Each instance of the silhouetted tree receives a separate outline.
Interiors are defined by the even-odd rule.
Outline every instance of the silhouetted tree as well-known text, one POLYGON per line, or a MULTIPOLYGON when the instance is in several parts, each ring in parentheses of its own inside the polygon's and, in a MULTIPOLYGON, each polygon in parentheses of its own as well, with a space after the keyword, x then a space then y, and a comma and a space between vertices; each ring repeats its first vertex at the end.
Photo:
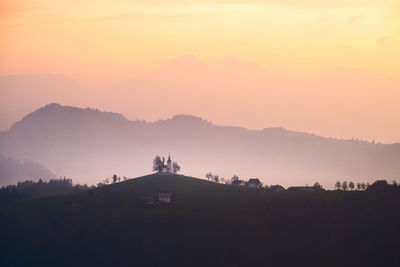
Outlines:
POLYGON ((173 169, 173 173, 175 173, 175 174, 179 172, 181 169, 177 162, 174 162, 172 167, 173 169))
POLYGON ((398 184, 396 180, 393 180, 392 183, 393 184, 391 185, 398 186, 398 184))
POLYGON ((349 183, 349 188, 352 190, 354 190, 355 186, 353 182, 351 180, 349 183))
POLYGON ((365 183, 361 183, 361 189, 364 190, 366 189, 366 184, 365 183))
POLYGON ((225 183, 225 178, 221 177, 220 179, 221 183, 225 183))
POLYGON ((357 186, 357 190, 361 190, 361 185, 358 181, 357 186))
POLYGON ((346 181, 345 180, 342 184, 342 188, 345 192, 347 190, 348 186, 346 181))
POLYGON ((215 175, 213 178, 216 183, 220 182, 219 181, 219 175, 215 175))
POLYGON ((231 182, 238 180, 239 180, 239 177, 237 175, 233 175, 232 179, 231 177, 231 182))
POLYGON ((123 179, 124 181, 127 180, 127 177, 123 176, 123 179))
POLYGON ((314 182, 316 183, 312 186, 317 189, 322 189, 322 187, 318 182, 314 182))
POLYGON ((121 177, 118 177, 118 182, 122 181, 121 180, 121 177))
POLYGON ((157 155, 153 160, 153 165, 152 169, 153 171, 157 171, 159 172, 161 171, 161 167, 162 163, 160 156, 157 155))
POLYGON ((337 181, 335 185, 335 187, 338 191, 339 190, 341 189, 341 185, 340 181, 337 181))
POLYGON ((113 183, 116 183, 118 179, 117 175, 113 175, 112 179, 113 183))
POLYGON ((371 185, 367 188, 367 191, 386 191, 394 189, 397 189, 397 186, 392 185, 388 184, 386 180, 377 180, 371 185))
POLYGON ((208 172, 205 176, 208 180, 212 180, 214 176, 213 175, 211 172, 208 172))

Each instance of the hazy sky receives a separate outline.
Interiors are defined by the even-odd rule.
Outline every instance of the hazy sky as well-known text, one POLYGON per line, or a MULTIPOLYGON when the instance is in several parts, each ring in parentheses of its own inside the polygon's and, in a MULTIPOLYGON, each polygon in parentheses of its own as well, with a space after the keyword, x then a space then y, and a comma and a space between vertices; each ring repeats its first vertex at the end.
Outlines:
POLYGON ((178 56, 193 54, 207 61, 214 61, 227 56, 234 56, 245 61, 254 61, 266 68, 286 73, 299 73, 324 69, 337 66, 365 69, 400 76, 400 1, 386 0, 219 0, 212 1, 170 0, 145 0, 141 1, 123 0, 67 0, 2 0, 0 4, 1 14, 0 31, 1 37, 1 73, 42 72, 56 72, 66 74, 80 80, 98 80, 97 73, 118 79, 178 56))
MULTIPOLYGON (((0 7, 0 74, 14 74, 38 72, 64 74, 81 84, 98 87, 111 86, 153 69, 172 58, 193 54, 211 65, 227 56, 233 56, 244 62, 253 62, 278 75, 303 78, 327 72, 332 69, 362 69, 367 80, 372 72, 389 78, 390 87, 385 80, 382 85, 369 88, 374 97, 393 95, 393 80, 400 78, 400 1, 386 0, 207 0, 200 1, 182 0, 145 0, 141 1, 123 0, 106 1, 102 0, 1 0, 0 7)), ((390 120, 396 116, 393 112, 385 111, 387 123, 384 134, 375 133, 370 135, 359 133, 370 129, 363 124, 371 121, 366 119, 359 127, 360 131, 331 134, 340 137, 358 137, 392 142, 400 139, 400 131, 390 134, 390 120)), ((227 108, 225 114, 206 118, 219 122, 261 128, 268 126, 269 121, 264 119, 247 123, 245 117, 237 121, 227 108)), ((328 135, 331 129, 322 130, 322 126, 318 128, 318 119, 303 128, 289 120, 276 120, 273 124, 328 135)), ((154 114, 141 113, 137 115, 125 108, 129 118, 154 119, 154 114)), ((334 82, 330 86, 330 93, 319 93, 328 99, 332 90, 340 91, 339 95, 346 96, 334 82)), ((388 104, 394 112, 393 101, 400 100, 389 96, 388 104)), ((182 106, 177 113, 189 113, 193 111, 182 106)), ((344 115, 340 113, 331 115, 334 120, 341 120, 344 115)), ((343 127, 358 127, 349 120, 343 127)), ((381 100, 378 109, 385 106, 386 100, 381 100)), ((102 90, 99 94, 111 94, 102 90)), ((318 113, 317 108, 310 113, 318 113)), ((112 106, 113 111, 120 111, 112 106)), ((196 115, 203 115, 196 110, 196 115)), ((288 110, 294 114, 298 111, 288 110)), ((70 101, 66 104, 75 104, 70 101)), ((311 100, 308 106, 313 105, 311 100)))

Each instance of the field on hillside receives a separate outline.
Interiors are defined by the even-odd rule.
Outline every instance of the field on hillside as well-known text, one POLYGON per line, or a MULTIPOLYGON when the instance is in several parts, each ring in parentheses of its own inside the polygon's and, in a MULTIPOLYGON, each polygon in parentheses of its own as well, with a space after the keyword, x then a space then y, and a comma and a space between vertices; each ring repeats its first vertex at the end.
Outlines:
POLYGON ((78 193, 26 200, 11 204, 0 203, 0 266, 131 266, 143 265, 196 266, 225 265, 229 266, 304 265, 332 266, 343 265, 396 265, 400 263, 400 192, 396 190, 369 192, 322 191, 318 192, 270 192, 263 189, 250 189, 218 184, 186 176, 154 174, 78 193), (171 203, 159 203, 158 193, 168 193, 171 197, 171 203))

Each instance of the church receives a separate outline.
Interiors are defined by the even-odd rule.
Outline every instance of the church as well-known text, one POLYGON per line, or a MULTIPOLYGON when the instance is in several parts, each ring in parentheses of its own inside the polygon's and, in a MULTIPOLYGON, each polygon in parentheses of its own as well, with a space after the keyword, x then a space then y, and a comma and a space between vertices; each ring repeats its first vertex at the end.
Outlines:
POLYGON ((165 164, 165 159, 163 156, 162 161, 159 167, 159 172, 164 173, 173 173, 172 161, 169 155, 168 157, 167 164, 165 164))

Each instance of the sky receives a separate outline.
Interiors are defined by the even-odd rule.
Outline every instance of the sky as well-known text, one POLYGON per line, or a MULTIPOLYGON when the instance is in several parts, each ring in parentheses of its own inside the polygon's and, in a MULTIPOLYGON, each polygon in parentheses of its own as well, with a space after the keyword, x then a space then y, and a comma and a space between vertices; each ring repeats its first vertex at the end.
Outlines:
MULTIPOLYGON (((226 57, 233 57, 245 63, 253 63, 277 76, 309 81, 297 89, 293 96, 302 95, 305 102, 301 105, 289 109, 284 116, 269 121, 265 116, 256 120, 250 104, 244 105, 242 114, 234 113, 232 107, 224 106, 224 110, 215 109, 208 113, 181 103, 174 112, 208 116, 205 118, 222 124, 231 124, 260 129, 271 125, 342 138, 352 137, 385 142, 400 142, 400 127, 390 125, 398 123, 395 102, 399 102, 400 54, 400 1, 387 0, 214 0, 193 1, 189 0, 148 0, 144 1, 120 0, 78 0, 1 0, 0 5, 0 75, 12 75, 26 73, 48 73, 65 75, 90 90, 81 89, 79 100, 61 101, 66 104, 86 106, 93 105, 119 113, 119 106, 80 100, 94 94, 105 99, 115 92, 105 89, 153 71, 171 59, 187 55, 194 55, 209 65, 217 64, 226 57), (350 77, 356 70, 359 80, 376 78, 368 90, 369 99, 357 113, 364 113, 362 119, 356 114, 353 118, 338 105, 330 107, 331 111, 327 113, 325 103, 319 98, 328 99, 334 93, 336 98, 345 97, 348 90, 351 97, 364 88, 343 89, 343 81, 334 81, 335 77, 350 77), (316 98, 315 76, 327 75, 338 68, 343 74, 325 80, 323 87, 316 98), (301 124, 296 114, 299 108, 306 108, 315 107, 301 117, 306 123, 301 124), (312 97, 306 100, 310 83, 314 84, 312 97), (346 122, 327 126, 327 115, 329 120, 346 122), (321 118, 314 116, 320 112, 321 118)), ((129 118, 154 120, 163 113, 145 109, 137 110, 124 106, 122 111, 129 118)), ((9 117, 8 122, 21 115, 23 109, 13 108, 17 115, 13 117, 9 109, 4 117, 9 117)), ((238 94, 249 103, 259 100, 246 95, 246 87, 238 94)), ((221 102, 228 89, 214 88, 216 94, 221 102)), ((258 112, 270 112, 259 104, 258 112)), ((246 80, 250 87, 259 87, 250 80, 246 80)), ((202 92, 191 90, 192 98, 202 92)), ((356 82, 354 86, 364 86, 366 83, 356 82)), ((135 98, 136 91, 126 97, 135 98)), ((191 76, 182 69, 182 76, 191 76)), ((259 98, 271 95, 259 93, 259 98)), ((283 82, 276 87, 283 88, 283 82)))

